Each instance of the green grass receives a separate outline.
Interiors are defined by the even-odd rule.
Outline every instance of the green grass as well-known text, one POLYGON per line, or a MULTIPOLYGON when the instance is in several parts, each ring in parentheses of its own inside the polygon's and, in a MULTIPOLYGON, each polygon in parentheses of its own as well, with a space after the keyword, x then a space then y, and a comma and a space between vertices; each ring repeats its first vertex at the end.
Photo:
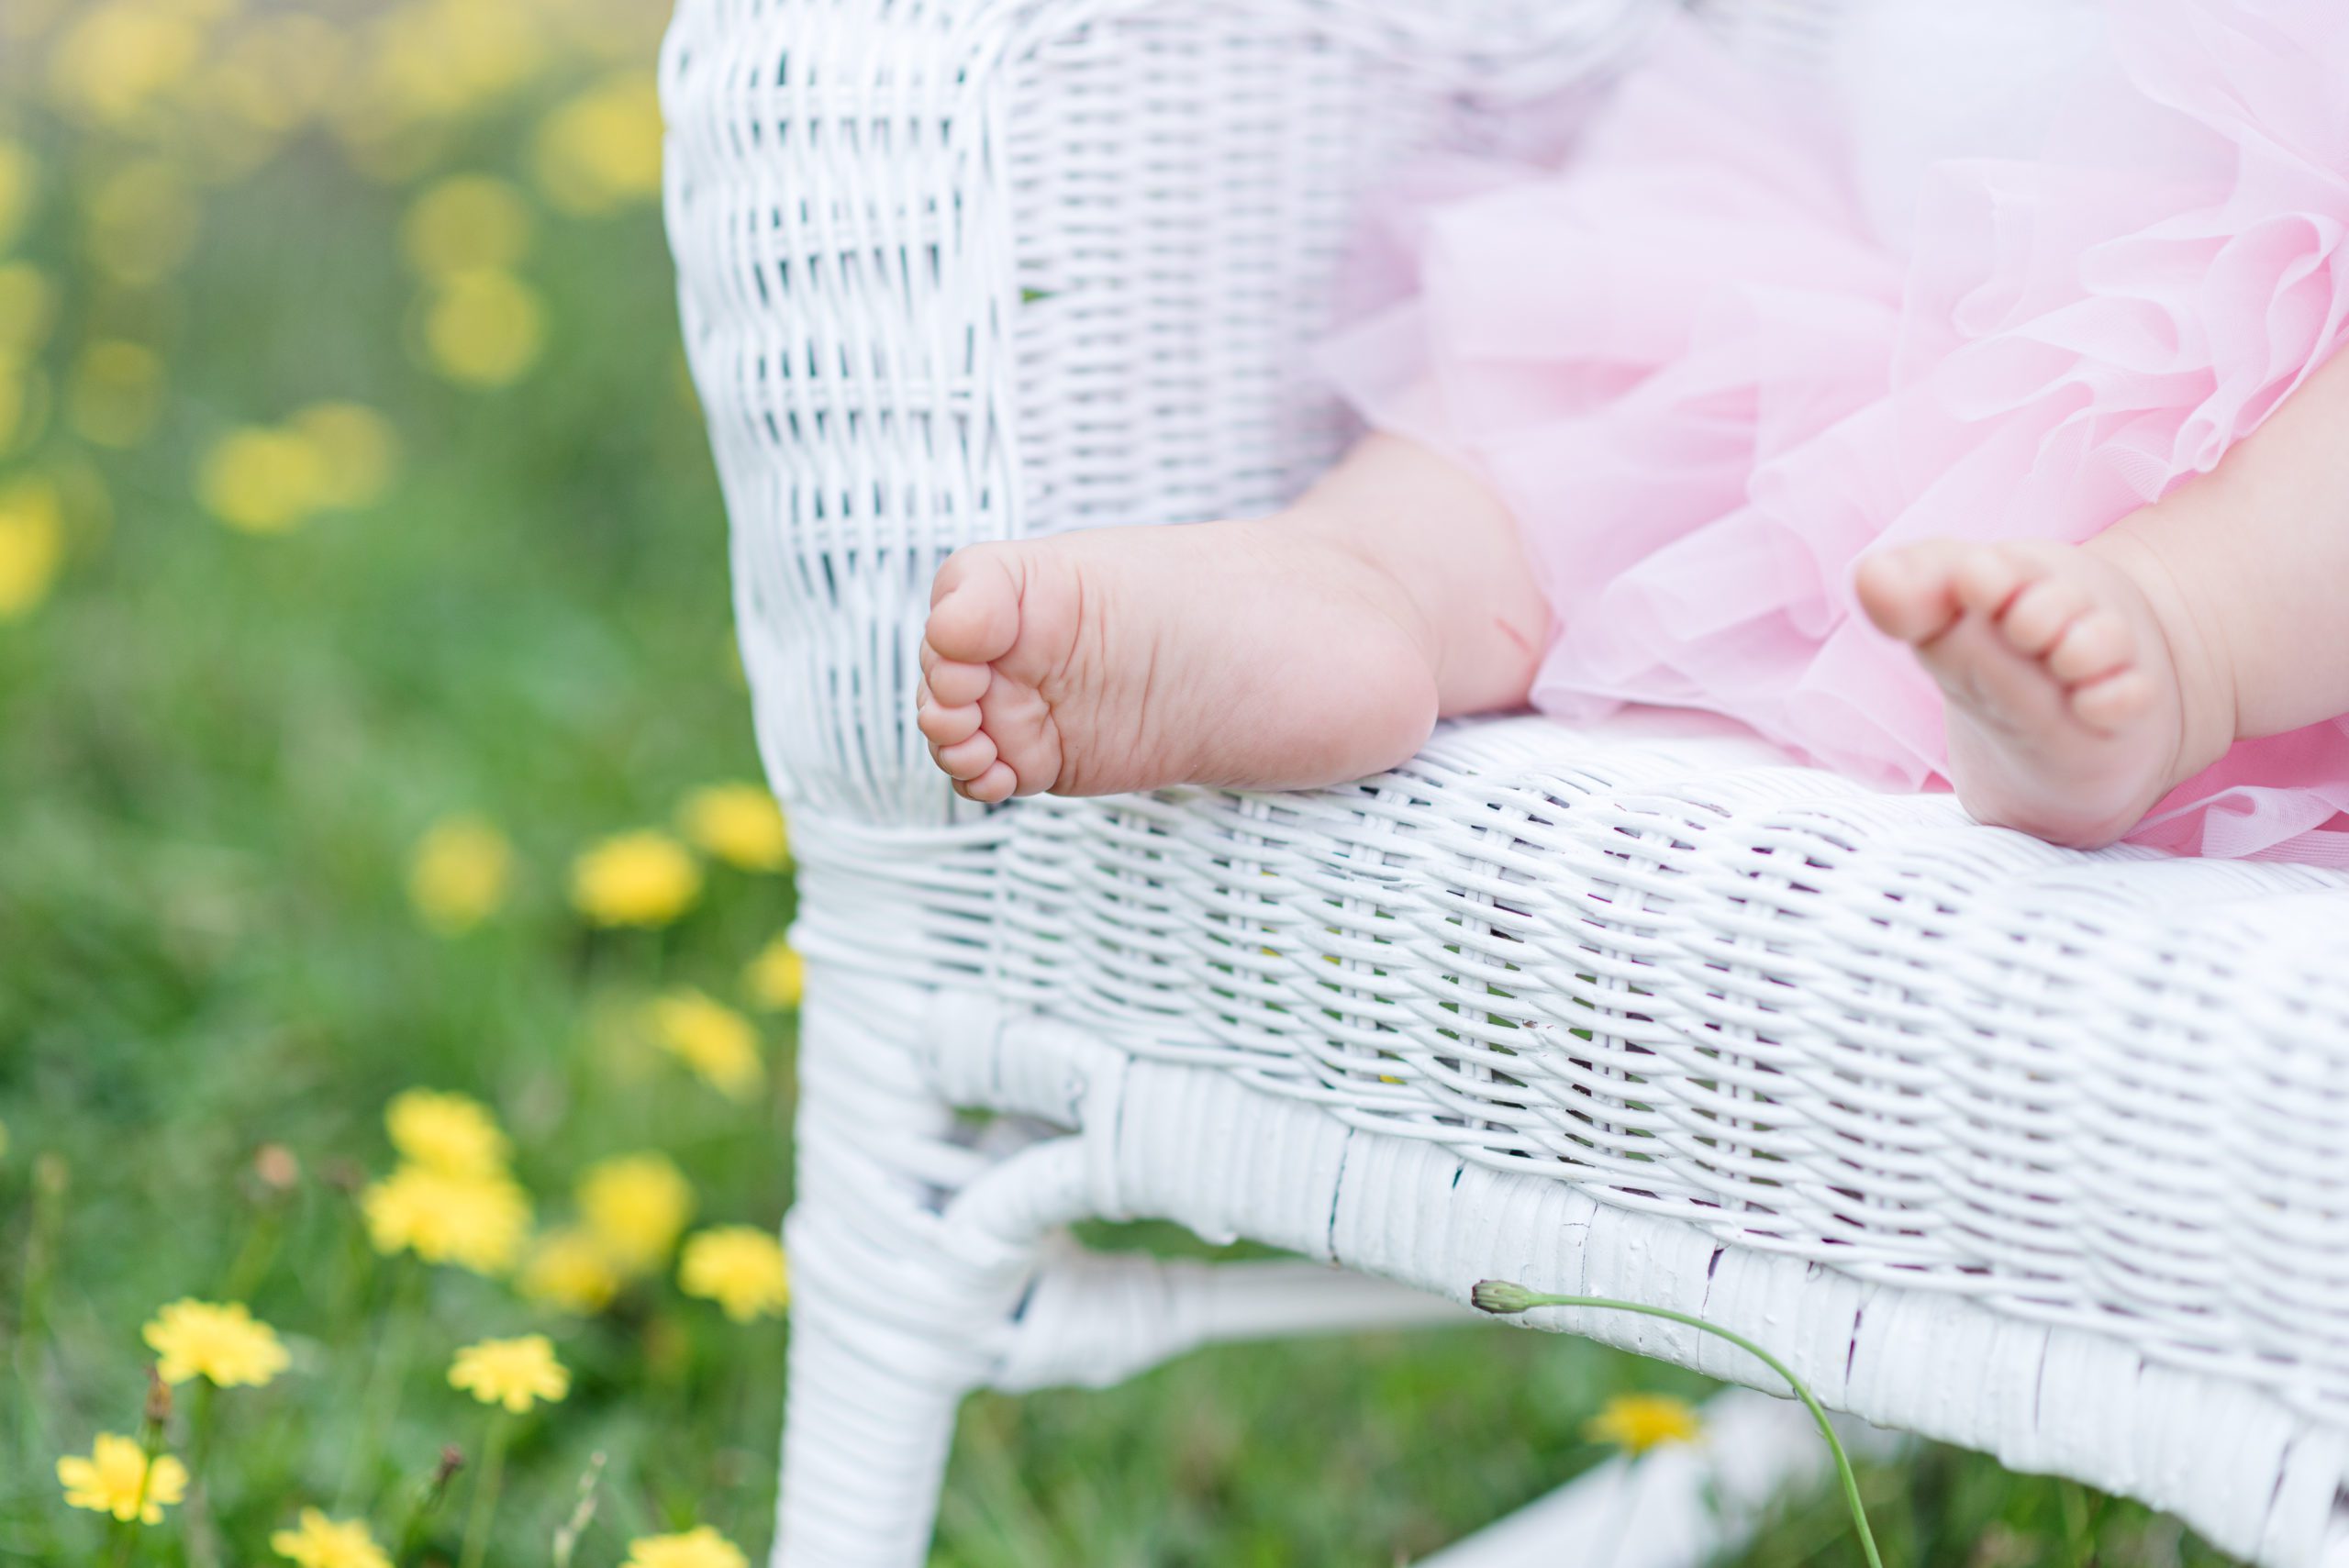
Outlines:
MULTIPOLYGON (((163 417, 132 450, 92 449, 56 417, 0 450, 0 475, 95 473, 108 504, 78 503, 55 591, 0 635, 0 1561, 46 1564, 106 1561, 105 1520, 63 1507, 52 1465, 100 1430, 136 1430, 147 1376, 139 1328, 166 1300, 238 1293, 287 1337, 295 1365, 267 1389, 224 1391, 207 1491, 228 1563, 257 1563, 303 1505, 368 1517, 388 1537, 446 1444, 477 1451, 483 1413, 444 1381, 451 1352, 483 1335, 546 1329, 578 1377, 571 1396, 520 1424, 491 1562, 540 1563, 594 1453, 608 1460, 580 1564, 618 1563, 632 1535, 708 1521, 758 1556, 769 1538, 786 1336, 775 1323, 742 1327, 652 1281, 588 1322, 550 1317, 501 1283, 372 1252, 352 1193, 391 1165, 380 1110, 404 1086, 464 1089, 497 1109, 544 1216, 588 1161, 639 1147, 665 1150, 695 1181, 702 1220, 775 1225, 790 1200, 791 1022, 768 1020, 773 1090, 751 1105, 724 1100, 630 1042, 628 1006, 655 985, 685 983, 737 997, 740 966, 791 915, 787 883, 719 869, 697 908, 662 932, 591 933, 564 901, 569 857, 602 834, 669 819, 686 788, 757 773, 728 622, 722 516, 696 417, 679 385, 670 270, 651 206, 589 220, 543 213, 524 273, 546 298, 550 347, 532 375, 498 392, 451 386, 418 361, 416 295, 393 237, 410 190, 356 176, 328 137, 300 137, 249 177, 206 194, 202 238, 185 267, 151 288, 106 284, 82 256, 86 193, 112 164, 172 138, 72 128, 35 88, 40 47, 0 41, 0 131, 36 149, 44 193, 14 252, 63 284, 65 310, 37 366, 54 390, 91 336, 128 336, 157 350, 171 372, 163 417), (263 539, 224 528, 195 504, 191 475, 220 434, 323 398, 361 400, 392 418, 406 448, 397 484, 377 506, 263 539), (466 937, 431 936, 408 908, 402 880, 417 836, 451 811, 483 812, 514 837, 523 872, 508 906, 466 937), (253 1174, 263 1144, 292 1151, 303 1175, 281 1195, 253 1174)), ((1596 1462, 1580 1426, 1611 1391, 1704 1391, 1700 1379, 1582 1344, 1493 1327, 1197 1353, 1114 1392, 974 1398, 958 1440, 936 1561, 954 1565, 1387 1563, 1430 1550, 1596 1462)), ((2007 1568, 2085 1555, 2087 1495, 1931 1449, 1865 1481, 1889 1562, 2007 1568)), ((529 129, 584 68, 559 63, 454 124, 424 172, 482 169, 527 183, 529 129)), ((1754 1567, 1857 1562, 1831 1494, 1793 1500, 1742 1560, 1754 1567)), ((2161 1568, 2210 1555, 2140 1509, 2113 1506, 2092 1523, 2102 1561, 2161 1568)), ((139 1562, 191 1562, 184 1507, 136 1541, 139 1562)), ((463 1478, 413 1562, 452 1560, 466 1503, 463 1478)))

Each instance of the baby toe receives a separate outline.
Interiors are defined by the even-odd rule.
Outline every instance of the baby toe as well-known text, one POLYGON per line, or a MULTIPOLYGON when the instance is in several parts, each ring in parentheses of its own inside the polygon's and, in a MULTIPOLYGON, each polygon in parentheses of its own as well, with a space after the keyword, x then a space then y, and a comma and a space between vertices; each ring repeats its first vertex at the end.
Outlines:
POLYGON ((2099 730, 2116 731, 2144 715, 2152 706, 2155 690, 2152 679, 2141 669, 2130 668, 2076 688, 2068 697, 2074 716, 2082 723, 2099 730))
POLYGON ((930 699, 925 712, 959 709, 977 704, 985 694, 992 680, 991 667, 938 658, 929 661, 924 676, 930 699))
POLYGON ((1876 552, 1861 560, 1855 573, 1854 589, 1861 605, 1879 631, 1911 643, 1929 640, 1947 629, 1961 610, 1953 592, 1952 574, 1960 548, 1950 541, 1934 541, 1876 552))
POLYGON ((2007 642, 2018 651, 2035 659, 2048 652, 2064 634, 2089 607, 2086 594, 2075 584, 2060 578, 2043 577, 2022 587, 1999 620, 2007 642))
POLYGON ((1952 580, 1956 597, 1966 609, 1981 615, 1994 617, 2004 608, 2025 581, 2023 562, 2009 552, 1997 547, 1976 547, 1965 551, 1953 569, 1952 580))
POLYGON ((991 764, 974 779, 957 783, 953 787, 964 797, 982 804, 995 804, 1010 798, 1018 787, 1018 777, 1009 766, 999 760, 991 764))
POLYGON ((933 747, 951 746, 967 740, 980 729, 982 718, 981 709, 975 702, 955 706, 943 706, 934 700, 919 709, 916 721, 918 728, 933 747))
POLYGON ((2044 657, 2048 670, 2056 679, 2069 685, 2085 684, 2116 673, 2132 662, 2135 654, 2134 639, 2125 619, 2110 610, 2091 610, 2073 621, 2061 634, 2044 657))
POLYGON ((930 611, 925 639, 945 660, 983 665, 1008 653, 1019 636, 1022 575, 1015 559, 1000 546, 983 545, 959 550, 945 562, 934 581, 930 611))
POLYGON ((969 781, 977 779, 997 762, 997 751, 993 740, 982 730, 954 744, 932 747, 932 755, 938 766, 952 779, 969 781))

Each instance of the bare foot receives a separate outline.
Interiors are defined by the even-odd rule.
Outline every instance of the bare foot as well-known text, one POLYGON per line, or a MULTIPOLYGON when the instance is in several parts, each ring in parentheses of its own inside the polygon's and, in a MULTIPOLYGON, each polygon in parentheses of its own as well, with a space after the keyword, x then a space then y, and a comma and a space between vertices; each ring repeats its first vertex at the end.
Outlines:
POLYGON ((1855 583, 1861 603, 1878 628, 1910 644, 1944 691, 1950 770, 1961 800, 1976 819, 2076 848, 2101 847, 2126 833, 2174 785, 2210 761, 2202 721, 2173 655, 2171 642, 2135 555, 2099 539, 2082 548, 2041 542, 1930 541, 1877 553, 1862 562, 1855 583))
POLYGON ((1187 783, 1263 788, 1310 787, 1366 775, 1404 762, 1427 740, 1437 716, 1436 651, 1412 593, 1336 528, 1293 513, 1251 521, 1100 529, 963 549, 938 573, 921 654, 925 682, 918 726, 959 794, 983 803, 1041 792, 1097 795, 1187 783))

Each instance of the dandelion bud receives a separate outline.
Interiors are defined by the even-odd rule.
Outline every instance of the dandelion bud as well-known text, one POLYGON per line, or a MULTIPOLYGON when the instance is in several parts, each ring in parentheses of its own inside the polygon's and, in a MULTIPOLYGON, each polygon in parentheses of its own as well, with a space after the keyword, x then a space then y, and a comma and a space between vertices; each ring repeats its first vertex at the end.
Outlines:
POLYGON ((256 1176, 263 1185, 273 1192, 282 1193, 291 1190, 299 1181, 301 1170, 297 1157, 284 1145, 273 1142, 262 1145, 255 1152, 252 1168, 256 1176))
POLYGON ((52 1151, 46 1151, 36 1158, 33 1166, 33 1179, 37 1191, 44 1196, 52 1198, 63 1195, 70 1184, 70 1167, 63 1157, 52 1151))
POLYGON ((1480 1311, 1499 1315, 1521 1313, 1539 1304, 1541 1299, 1537 1294, 1516 1283, 1494 1280, 1477 1282, 1472 1292, 1472 1303, 1480 1311))
POLYGON ((173 1407, 171 1386, 163 1380, 158 1368, 150 1364, 149 1371, 149 1382, 143 1415, 145 1422, 151 1428, 160 1429, 170 1420, 173 1407))
POLYGON ((466 1461, 463 1452, 456 1444, 446 1444, 441 1450, 431 1485, 436 1492, 446 1487, 450 1481, 464 1467, 466 1461))

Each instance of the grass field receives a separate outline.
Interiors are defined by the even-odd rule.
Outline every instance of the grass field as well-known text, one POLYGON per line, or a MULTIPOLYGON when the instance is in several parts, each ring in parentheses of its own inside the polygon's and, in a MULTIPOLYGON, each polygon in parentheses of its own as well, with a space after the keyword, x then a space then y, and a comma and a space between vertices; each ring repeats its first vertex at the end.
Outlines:
MULTIPOLYGON (((680 362, 654 193, 651 0, 422 0, 289 12, 220 0, 0 0, 0 1562, 250 1565, 312 1555, 312 1568, 365 1568, 290 1536, 304 1507, 358 1520, 403 1562, 545 1563, 594 1476, 571 1562, 610 1568, 638 1538, 707 1525, 756 1558, 769 1538, 785 1329, 753 1299, 742 1322, 679 1284, 677 1216, 622 1181, 620 1240, 581 1240, 573 1186, 597 1161, 657 1151, 691 1187, 688 1229, 775 1226, 790 1199, 791 977, 769 947, 792 910, 754 806, 691 815, 694 792, 757 776, 727 617, 722 515, 680 362), (197 1473, 151 1527, 68 1506, 56 1464, 107 1432, 140 1438, 152 1357, 141 1328, 180 1297, 243 1302, 279 1333, 287 1363, 262 1387, 180 1383, 154 1440, 197 1473), (418 1086, 473 1095, 510 1138, 440 1215, 392 1213, 386 1105, 418 1086), (568 1393, 507 1418, 449 1384, 461 1346, 546 1333, 568 1393), (615 834, 694 828, 688 895, 673 848, 614 865, 580 907, 574 863, 615 834), (529 1252, 513 1226, 512 1183, 570 1251, 529 1252), (469 1460, 437 1504, 420 1502, 448 1445, 469 1460), (505 1445, 501 1491, 483 1494, 490 1444, 505 1445), (427 1263, 401 1239, 483 1264, 427 1263)), ((1601 1458, 1582 1427, 1613 1392, 1703 1393, 1699 1379, 1543 1335, 1476 1330, 1216 1351, 1113 1392, 974 1400, 958 1444, 937 1558, 947 1564, 1386 1564, 1436 1546, 1601 1458)), ((1930 1450, 1866 1481, 1889 1562, 2001 1568, 2086 1558, 2158 1568, 2210 1555, 2143 1512, 1930 1450)), ((1795 1499, 1743 1559, 1760 1566, 1858 1561, 1831 1498, 1795 1499)))

